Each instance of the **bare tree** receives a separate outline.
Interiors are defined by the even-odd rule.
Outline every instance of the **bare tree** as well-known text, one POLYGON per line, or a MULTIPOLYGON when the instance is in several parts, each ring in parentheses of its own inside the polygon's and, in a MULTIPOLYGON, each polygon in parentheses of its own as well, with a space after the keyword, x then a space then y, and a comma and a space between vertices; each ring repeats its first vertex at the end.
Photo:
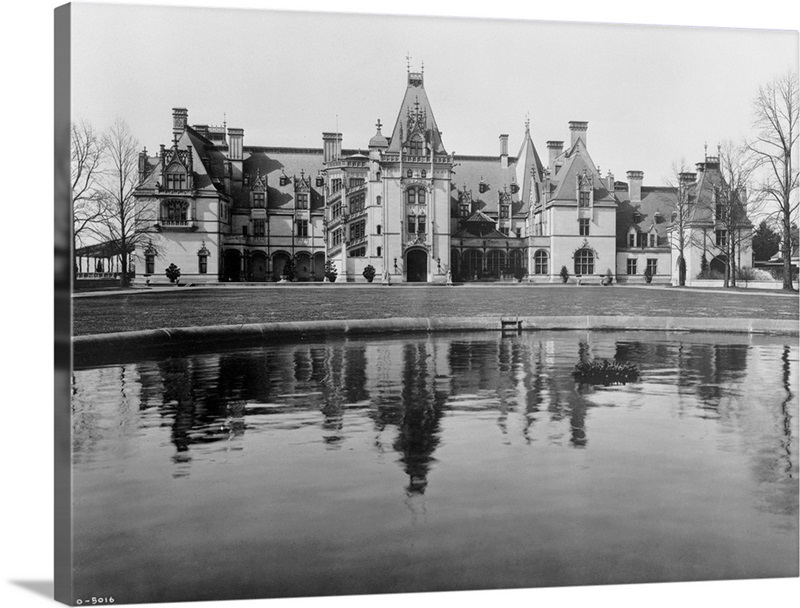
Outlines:
POLYGON ((774 213, 782 227, 783 289, 793 290, 791 268, 792 240, 792 222, 796 220, 798 200, 794 194, 800 185, 800 172, 793 163, 792 154, 796 149, 800 135, 800 96, 797 74, 791 72, 760 88, 754 103, 755 123, 759 130, 758 139, 750 146, 766 173, 759 190, 776 206, 774 213))
POLYGON ((684 286, 686 277, 686 249, 697 240, 691 225, 693 219, 689 193, 696 174, 690 171, 684 159, 672 163, 672 173, 666 182, 676 189, 676 195, 670 206, 671 215, 669 229, 671 233, 672 244, 678 253, 676 264, 678 268, 680 286, 684 286))
POLYGON ((138 143, 131 133, 125 121, 117 120, 103 136, 102 140, 105 169, 101 185, 103 198, 100 222, 102 233, 114 249, 114 253, 118 259, 122 277, 121 282, 124 287, 129 283, 128 259, 133 249, 144 241, 147 227, 144 208, 138 204, 133 196, 134 189, 138 184, 138 143))
POLYGON ((102 198, 99 188, 98 180, 102 174, 103 145, 101 136, 96 132, 90 123, 83 121, 71 124, 71 187, 73 226, 73 241, 75 249, 82 241, 83 236, 87 233, 93 232, 102 215, 102 198))
POLYGON ((719 152, 719 167, 721 182, 715 186, 714 197, 714 214, 717 230, 723 232, 717 245, 723 249, 726 258, 725 287, 736 286, 737 258, 739 252, 751 247, 753 227, 750 217, 759 207, 759 197, 753 196, 748 200, 749 192, 758 163, 748 145, 738 145, 728 141, 721 144, 719 152))

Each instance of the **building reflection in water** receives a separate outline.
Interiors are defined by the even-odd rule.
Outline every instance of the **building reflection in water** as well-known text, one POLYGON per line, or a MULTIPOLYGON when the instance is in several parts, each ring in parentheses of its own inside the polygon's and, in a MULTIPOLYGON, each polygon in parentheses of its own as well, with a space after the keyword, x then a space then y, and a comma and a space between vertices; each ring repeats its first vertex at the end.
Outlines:
POLYGON ((496 414, 496 426, 504 442, 510 442, 517 431, 528 445, 540 440, 586 449, 590 444, 589 424, 593 407, 614 406, 617 394, 630 406, 647 402, 647 390, 661 386, 678 400, 679 415, 691 415, 680 406, 682 397, 694 393, 698 416, 718 420, 722 426, 743 429, 763 442, 779 442, 781 449, 754 451, 754 472, 767 483, 797 483, 796 424, 796 352, 784 345, 777 363, 770 351, 743 342, 717 343, 719 337, 659 340, 649 335, 635 334, 613 340, 587 332, 576 334, 528 333, 504 337, 482 334, 375 340, 336 340, 172 358, 138 364, 75 372, 73 383, 73 443, 77 461, 96 448, 98 434, 113 426, 104 417, 129 417, 156 412, 163 426, 169 426, 175 461, 187 475, 193 446, 226 441, 240 451, 249 421, 281 418, 281 428, 317 427, 324 447, 338 450, 348 441, 348 420, 369 420, 375 435, 373 448, 379 453, 394 453, 408 480, 404 490, 409 496, 425 493, 442 438, 442 420, 449 413, 478 409, 496 414), (643 371, 641 385, 600 388, 577 384, 570 373, 577 362, 598 357, 633 363, 643 371), (765 383, 781 396, 776 405, 759 398, 765 383), (92 394, 94 385, 104 386, 102 407, 92 394))

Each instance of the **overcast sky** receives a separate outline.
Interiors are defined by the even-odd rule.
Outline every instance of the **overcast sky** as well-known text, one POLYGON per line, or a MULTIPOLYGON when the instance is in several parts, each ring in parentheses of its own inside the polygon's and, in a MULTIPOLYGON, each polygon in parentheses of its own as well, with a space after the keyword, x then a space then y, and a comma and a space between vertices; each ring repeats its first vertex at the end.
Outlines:
POLYGON ((511 154, 519 150, 528 114, 535 145, 544 159, 547 139, 569 140, 568 120, 588 120, 588 148, 596 165, 624 180, 626 170, 644 170, 646 183, 663 184, 674 161, 684 158, 690 165, 701 160, 705 141, 713 154, 719 141, 752 135, 752 100, 760 84, 797 67, 798 36, 790 31, 545 22, 521 20, 279 12, 258 10, 78 4, 73 6, 73 115, 103 128, 119 117, 127 121, 140 143, 153 151, 171 139, 171 107, 188 107, 190 123, 221 124, 245 129, 245 145, 321 147, 321 132, 340 128, 345 148, 365 148, 379 117, 390 132, 406 87, 407 54, 415 71, 424 60, 425 85, 447 151, 465 154, 499 154, 498 134, 509 133, 511 154))

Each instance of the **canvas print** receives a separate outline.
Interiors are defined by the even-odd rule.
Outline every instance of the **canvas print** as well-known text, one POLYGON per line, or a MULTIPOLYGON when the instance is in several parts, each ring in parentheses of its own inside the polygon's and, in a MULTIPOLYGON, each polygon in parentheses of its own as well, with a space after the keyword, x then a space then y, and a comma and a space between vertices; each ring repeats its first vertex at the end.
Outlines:
POLYGON ((67 398, 56 406, 56 599, 73 606, 798 577, 798 139, 798 32, 73 3, 56 9, 56 180, 63 193, 57 250, 56 384, 67 398))

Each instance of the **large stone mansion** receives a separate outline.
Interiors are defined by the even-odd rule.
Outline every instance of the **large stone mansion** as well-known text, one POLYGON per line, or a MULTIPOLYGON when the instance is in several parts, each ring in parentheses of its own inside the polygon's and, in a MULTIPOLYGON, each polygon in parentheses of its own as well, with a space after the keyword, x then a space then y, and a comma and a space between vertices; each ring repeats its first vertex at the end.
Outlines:
MULTIPOLYGON (((559 282, 562 266, 573 277, 596 280, 610 272, 618 282, 644 282, 646 272, 654 282, 678 283, 675 223, 677 188, 643 185, 642 171, 628 170, 626 183, 601 173, 588 152, 588 122, 569 122, 569 139, 546 141, 547 155, 543 161, 532 141, 527 121, 518 154, 509 154, 509 135, 501 134, 497 153, 484 156, 457 155, 447 152, 424 87, 423 72, 408 71, 406 91, 393 125, 385 134, 380 119, 365 151, 342 148, 342 133, 322 133, 322 148, 298 148, 245 145, 243 128, 190 125, 186 108, 173 108, 173 140, 151 157, 145 149, 139 156, 139 183, 135 193, 137 203, 149 209, 152 222, 145 245, 133 253, 137 284, 166 282, 165 270, 172 262, 181 269, 182 283, 257 282, 281 280, 290 268, 296 281, 323 281, 326 260, 332 262, 338 273, 337 281, 364 282, 363 269, 373 266, 378 281, 443 283, 447 281, 510 280, 516 277, 529 282, 559 282)), ((713 214, 714 193, 721 181, 718 157, 706 157, 694 173, 680 174, 696 212, 684 229, 692 233, 685 255, 688 281, 699 273, 702 256, 715 265, 723 258, 726 235, 713 214)), ((742 246, 738 252, 739 266, 752 266, 752 248, 742 246)))

